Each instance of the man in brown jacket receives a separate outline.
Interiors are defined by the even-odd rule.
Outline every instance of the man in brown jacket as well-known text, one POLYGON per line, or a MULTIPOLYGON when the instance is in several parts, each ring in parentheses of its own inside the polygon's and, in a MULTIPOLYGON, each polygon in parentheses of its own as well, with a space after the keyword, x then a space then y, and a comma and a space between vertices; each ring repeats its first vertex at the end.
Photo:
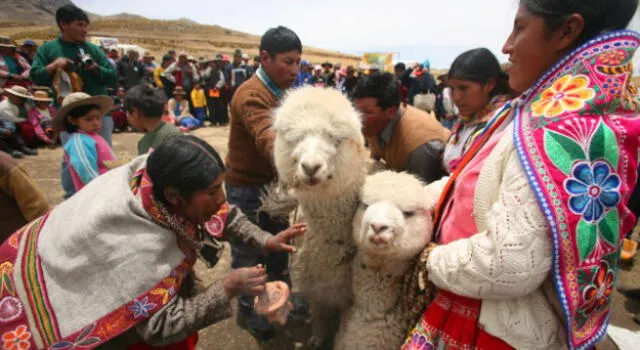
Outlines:
MULTIPOLYGON (((273 148, 275 136, 272 126, 272 109, 277 106, 285 90, 291 87, 297 77, 302 48, 301 41, 293 31, 284 27, 276 27, 268 30, 262 37, 260 47, 261 66, 250 79, 243 83, 235 92, 231 105, 231 123, 227 164, 226 187, 228 202, 238 207, 255 223, 264 230, 274 234, 286 229, 288 223, 286 218, 275 219, 257 211, 260 205, 260 196, 267 186, 276 180, 276 174, 273 158, 273 148)), ((233 244, 232 249, 232 268, 250 267, 259 264, 265 265, 270 280, 282 280, 288 282, 288 253, 273 253, 265 257, 261 251, 254 247, 246 244, 233 244)), ((264 317, 258 317, 253 309, 253 297, 240 298, 239 324, 246 327, 258 340, 267 340, 273 337, 273 329, 264 317)))
POLYGON ((38 187, 22 167, 8 154, 0 151, 0 243, 4 242, 12 234, 17 230, 29 222, 43 215, 49 210, 49 206, 44 194, 38 187))
POLYGON ((441 166, 441 157, 449 132, 438 122, 434 116, 411 106, 401 107, 400 82, 390 73, 376 73, 358 83, 352 95, 355 104, 364 115, 363 132, 369 143, 373 157, 382 158, 391 169, 398 171, 405 171, 417 176, 427 184, 439 179, 445 174, 441 166))

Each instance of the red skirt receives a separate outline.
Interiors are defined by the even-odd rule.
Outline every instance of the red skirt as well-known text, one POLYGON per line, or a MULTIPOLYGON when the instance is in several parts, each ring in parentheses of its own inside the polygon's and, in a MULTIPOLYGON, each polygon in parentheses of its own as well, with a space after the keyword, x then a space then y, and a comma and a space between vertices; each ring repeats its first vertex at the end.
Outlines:
POLYGON ((144 344, 138 344, 128 347, 128 350, 195 350, 198 340, 198 334, 197 332, 190 336, 186 339, 178 343, 167 346, 159 347, 154 347, 150 345, 144 344))
POLYGON ((480 314, 481 304, 480 300, 462 297, 446 291, 439 290, 433 302, 429 306, 416 326, 411 332, 401 350, 430 350, 439 348, 473 350, 509 350, 513 348, 503 341, 483 331, 478 324, 480 314))

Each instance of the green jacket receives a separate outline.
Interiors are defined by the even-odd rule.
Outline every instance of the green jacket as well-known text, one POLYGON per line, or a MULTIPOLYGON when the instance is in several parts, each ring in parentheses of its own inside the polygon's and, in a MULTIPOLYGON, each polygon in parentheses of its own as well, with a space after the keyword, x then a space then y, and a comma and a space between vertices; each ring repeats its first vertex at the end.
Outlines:
POLYGON ((107 87, 116 85, 117 79, 117 75, 115 70, 109 62, 106 56, 100 48, 93 44, 85 42, 80 44, 67 42, 60 38, 50 41, 42 45, 38 50, 33 62, 30 73, 30 78, 35 84, 52 87, 52 77, 46 70, 47 65, 51 63, 58 58, 64 57, 74 61, 79 55, 81 47, 87 55, 89 55, 99 67, 99 73, 95 76, 93 72, 83 70, 78 67, 73 68, 79 75, 84 83, 83 87, 83 91, 91 96, 102 95, 107 95, 107 87))

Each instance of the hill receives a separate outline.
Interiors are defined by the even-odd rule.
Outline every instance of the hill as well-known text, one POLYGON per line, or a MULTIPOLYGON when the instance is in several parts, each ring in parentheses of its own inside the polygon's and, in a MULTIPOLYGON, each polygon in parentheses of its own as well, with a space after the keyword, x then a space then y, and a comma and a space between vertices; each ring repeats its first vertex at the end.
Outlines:
MULTIPOLYGON (((90 35, 118 38, 121 43, 138 45, 151 51, 158 59, 168 50, 186 51, 195 57, 204 56, 213 57, 217 53, 232 54, 235 49, 240 49, 252 56, 257 55, 260 37, 250 34, 216 25, 203 25, 188 19, 168 20, 155 20, 132 14, 122 13, 117 15, 105 16, 91 14, 90 35)), ((70 0, 3 0, 8 2, 0 14, 0 35, 6 35, 19 42, 26 39, 31 39, 37 42, 54 39, 58 31, 54 20, 55 12, 58 7, 71 2, 70 0)), ((315 63, 326 61, 357 65, 359 57, 343 53, 304 46, 304 58, 315 63)))

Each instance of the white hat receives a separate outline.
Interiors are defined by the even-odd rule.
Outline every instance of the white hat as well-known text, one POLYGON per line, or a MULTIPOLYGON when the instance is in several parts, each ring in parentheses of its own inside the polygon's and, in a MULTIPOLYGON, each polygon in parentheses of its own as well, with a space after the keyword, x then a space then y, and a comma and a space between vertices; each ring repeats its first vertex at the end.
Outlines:
POLYGON ((28 99, 30 99, 33 97, 31 93, 24 87, 18 85, 14 85, 13 87, 7 88, 4 89, 4 92, 20 97, 28 99))
POLYGON ((91 96, 83 92, 75 92, 77 93, 72 93, 65 97, 62 103, 62 108, 57 113, 53 121, 53 128, 59 131, 63 129, 63 121, 71 110, 81 106, 90 105, 98 105, 100 109, 100 115, 103 116, 112 108, 114 103, 112 98, 108 96, 91 96))

